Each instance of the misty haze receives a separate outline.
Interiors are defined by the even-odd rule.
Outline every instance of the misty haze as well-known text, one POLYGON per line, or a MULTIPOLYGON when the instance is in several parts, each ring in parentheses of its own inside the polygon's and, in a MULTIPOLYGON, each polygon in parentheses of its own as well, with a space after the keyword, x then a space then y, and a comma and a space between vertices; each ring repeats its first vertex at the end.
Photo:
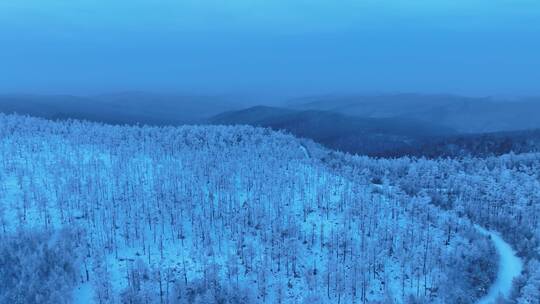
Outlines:
POLYGON ((181 0, 93 0, 7 0, 0 2, 0 303, 197 304, 381 303, 540 304, 540 15, 540 2, 529 0, 504 1, 300 0, 181 0))

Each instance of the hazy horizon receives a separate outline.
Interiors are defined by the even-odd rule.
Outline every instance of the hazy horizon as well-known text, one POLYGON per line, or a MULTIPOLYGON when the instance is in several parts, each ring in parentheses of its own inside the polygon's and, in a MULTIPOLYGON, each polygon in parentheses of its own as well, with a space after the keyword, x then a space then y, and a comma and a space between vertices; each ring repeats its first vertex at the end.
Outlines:
POLYGON ((540 95, 536 80, 540 78, 540 43, 537 38, 540 31, 540 4, 532 1, 451 1, 406 3, 402 1, 343 1, 339 3, 326 0, 308 1, 184 1, 180 2, 165 0, 156 4, 148 1, 44 1, 31 0, 22 2, 0 2, 0 61, 4 69, 0 76, 0 93, 23 93, 88 95, 120 91, 178 92, 198 94, 242 94, 262 96, 297 96, 327 94, 380 93, 402 92, 445 93, 472 96, 507 96, 540 95))

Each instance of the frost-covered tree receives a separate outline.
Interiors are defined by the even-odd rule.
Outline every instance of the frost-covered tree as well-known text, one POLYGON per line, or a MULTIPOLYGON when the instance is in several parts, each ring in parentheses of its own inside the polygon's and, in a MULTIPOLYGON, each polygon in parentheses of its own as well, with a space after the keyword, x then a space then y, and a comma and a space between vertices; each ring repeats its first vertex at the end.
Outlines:
MULTIPOLYGON (((72 282, 90 285, 95 303, 219 303, 302 303, 308 301, 329 303, 466 303, 478 299, 493 280, 495 254, 488 241, 475 232, 471 223, 496 228, 524 255, 532 255, 538 247, 539 156, 535 154, 482 159, 374 159, 331 152, 283 133, 244 126, 129 127, 103 125, 76 121, 52 122, 28 117, 0 115, 0 204, 3 208, 3 238, 10 241, 19 230, 35 229, 54 235, 63 227, 77 227, 75 249, 63 248, 82 259, 72 282)), ((524 286, 535 286, 531 270, 524 277, 524 286)))
POLYGON ((55 233, 19 231, 15 235, 2 238, 0 244, 0 299, 0 303, 70 303, 72 290, 76 283, 78 273, 77 264, 77 244, 73 231, 64 229, 55 233))

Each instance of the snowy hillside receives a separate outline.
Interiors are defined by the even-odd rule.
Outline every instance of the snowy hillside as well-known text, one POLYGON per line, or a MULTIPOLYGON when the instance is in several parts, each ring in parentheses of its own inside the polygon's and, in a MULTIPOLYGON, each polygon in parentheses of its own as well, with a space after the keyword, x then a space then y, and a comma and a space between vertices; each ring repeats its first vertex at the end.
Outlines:
MULTIPOLYGON (((473 224, 478 222, 466 197, 459 197, 460 207, 447 205, 441 195, 451 192, 450 183, 455 181, 433 169, 458 164, 408 160, 379 160, 336 155, 292 136, 259 128, 211 126, 167 128, 109 126, 75 121, 61 123, 19 116, 0 116, 0 276, 5 278, 0 285, 0 303, 418 303, 473 303, 486 294, 497 273, 496 253, 491 241, 475 229, 473 224), (425 178, 430 171, 433 179, 425 178)), ((499 223, 487 204, 481 224, 499 223)), ((468 179, 467 175, 457 173, 451 178, 468 179)))
POLYGON ((327 165, 339 172, 346 170, 359 170, 404 191, 410 197, 422 197, 443 212, 449 212, 462 219, 467 219, 485 228, 492 230, 488 234, 497 248, 499 256, 497 279, 490 288, 490 294, 502 281, 512 284, 510 292, 506 292, 508 286, 502 289, 506 300, 521 304, 540 303, 540 153, 516 154, 512 153, 498 157, 442 159, 428 160, 421 158, 376 159, 348 155, 332 152, 320 156, 327 165))

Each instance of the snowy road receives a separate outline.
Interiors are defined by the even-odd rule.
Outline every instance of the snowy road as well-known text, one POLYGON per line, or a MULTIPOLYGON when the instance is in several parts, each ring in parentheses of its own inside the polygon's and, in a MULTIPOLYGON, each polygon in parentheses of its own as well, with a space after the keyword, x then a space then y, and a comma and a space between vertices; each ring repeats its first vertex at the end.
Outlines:
POLYGON ((522 262, 510 245, 504 241, 498 233, 491 231, 489 231, 479 226, 475 226, 478 231, 482 234, 490 237, 499 255, 499 267, 496 280, 490 288, 488 294, 478 301, 477 304, 489 304, 496 303, 497 298, 502 295, 506 299, 511 291, 513 279, 519 275, 522 270, 522 262))

